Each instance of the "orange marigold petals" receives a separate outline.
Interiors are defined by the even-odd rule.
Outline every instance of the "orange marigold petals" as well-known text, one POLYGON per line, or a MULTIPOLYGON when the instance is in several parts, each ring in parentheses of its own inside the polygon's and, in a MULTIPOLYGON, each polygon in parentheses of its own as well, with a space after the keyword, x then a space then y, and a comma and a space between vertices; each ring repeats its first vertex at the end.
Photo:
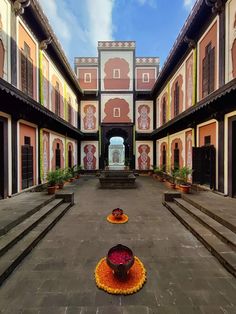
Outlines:
POLYGON ((121 294, 125 295, 132 294, 140 290, 144 284, 146 280, 146 270, 142 262, 135 256, 135 261, 133 265, 129 271, 127 279, 123 281, 118 280, 114 275, 112 270, 107 264, 105 256, 99 262, 96 267, 95 272, 95 280, 98 288, 102 289, 107 292, 113 294, 121 294))
POLYGON ((126 223, 129 219, 127 215, 125 214, 124 214, 121 216, 122 218, 118 220, 116 219, 115 218, 112 214, 111 214, 107 216, 107 221, 114 224, 122 224, 126 223))

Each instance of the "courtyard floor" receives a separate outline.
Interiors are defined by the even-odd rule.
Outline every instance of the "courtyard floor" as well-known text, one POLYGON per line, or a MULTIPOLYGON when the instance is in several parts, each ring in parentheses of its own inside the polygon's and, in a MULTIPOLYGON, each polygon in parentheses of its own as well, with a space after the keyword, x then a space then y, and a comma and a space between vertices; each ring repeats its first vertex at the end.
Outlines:
POLYGON ((75 204, 51 231, 46 236, 9 278, 0 289, 0 313, 21 313, 72 314, 76 313, 117 314, 179 313, 183 314, 200 313, 216 314, 221 313, 236 313, 236 281, 190 232, 162 205, 162 194, 166 189, 163 184, 155 181, 149 177, 138 177, 138 189, 132 190, 104 190, 98 189, 98 178, 88 176, 80 179, 77 183, 65 188, 75 192, 75 204), (144 264, 147 271, 147 281, 142 290, 131 296, 116 296, 107 294, 96 287, 94 279, 94 270, 98 261, 105 256, 110 247, 120 243, 129 246, 144 264), (122 225, 114 225, 107 222, 106 217, 114 207, 122 207, 129 216, 129 223, 122 225))

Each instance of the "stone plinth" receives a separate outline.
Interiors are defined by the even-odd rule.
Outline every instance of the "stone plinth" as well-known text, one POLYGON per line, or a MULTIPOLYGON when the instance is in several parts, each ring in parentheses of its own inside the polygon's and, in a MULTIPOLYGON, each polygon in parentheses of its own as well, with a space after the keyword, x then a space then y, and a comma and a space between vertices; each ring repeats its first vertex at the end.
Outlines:
POLYGON ((101 188, 106 189, 129 189, 136 188, 136 186, 135 182, 136 178, 132 171, 120 170, 105 170, 101 172, 99 179, 101 186, 101 188))

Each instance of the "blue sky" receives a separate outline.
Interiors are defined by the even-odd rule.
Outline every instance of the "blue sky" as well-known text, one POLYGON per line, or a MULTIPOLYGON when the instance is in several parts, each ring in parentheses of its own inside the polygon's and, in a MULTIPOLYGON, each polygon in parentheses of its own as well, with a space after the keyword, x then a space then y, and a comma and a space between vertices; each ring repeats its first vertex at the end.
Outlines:
POLYGON ((174 0, 170 1, 164 0, 38 0, 49 20, 67 56, 73 68, 74 57, 85 56, 97 56, 97 40, 136 40, 136 55, 140 57, 145 56, 155 56, 160 57, 161 64, 163 64, 195 1, 193 0, 174 0))

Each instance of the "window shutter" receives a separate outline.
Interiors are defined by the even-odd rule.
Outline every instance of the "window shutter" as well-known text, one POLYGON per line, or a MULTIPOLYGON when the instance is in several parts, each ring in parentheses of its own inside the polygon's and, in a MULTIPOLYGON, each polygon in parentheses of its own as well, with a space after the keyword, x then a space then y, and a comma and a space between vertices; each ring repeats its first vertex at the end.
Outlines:
POLYGON ((27 60, 25 56, 23 51, 20 52, 21 70, 21 90, 26 93, 27 93, 27 60))
POLYGON ((203 60, 202 67, 202 96, 203 98, 207 96, 208 94, 208 69, 209 67, 208 56, 207 54, 203 60))
POLYGON ((28 95, 33 98, 33 63, 31 58, 28 58, 27 61, 27 75, 28 91, 28 95))
POLYGON ((210 50, 209 57, 209 93, 213 92, 215 88, 214 84, 215 82, 215 47, 214 47, 210 50))

